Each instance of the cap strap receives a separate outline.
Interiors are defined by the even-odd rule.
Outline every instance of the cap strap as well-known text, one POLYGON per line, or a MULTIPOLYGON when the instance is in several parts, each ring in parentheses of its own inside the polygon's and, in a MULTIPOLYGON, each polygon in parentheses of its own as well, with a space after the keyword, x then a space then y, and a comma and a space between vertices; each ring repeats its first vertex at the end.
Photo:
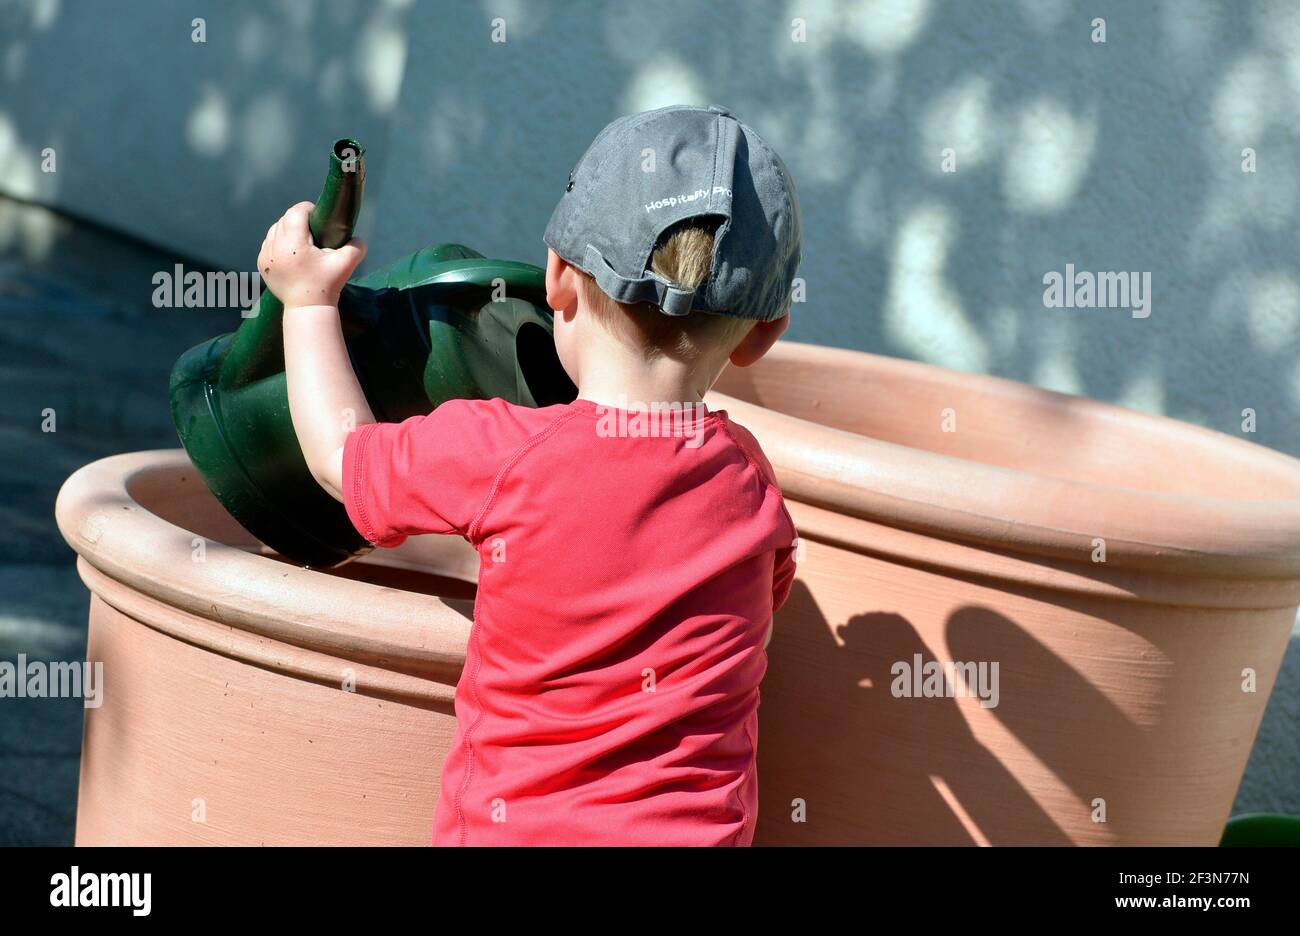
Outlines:
POLYGON ((593 277, 604 292, 616 301, 629 304, 651 302, 659 306, 665 314, 672 316, 683 316, 691 313, 696 290, 670 283, 651 270, 638 279, 623 276, 613 269, 594 245, 587 243, 582 268, 593 277))

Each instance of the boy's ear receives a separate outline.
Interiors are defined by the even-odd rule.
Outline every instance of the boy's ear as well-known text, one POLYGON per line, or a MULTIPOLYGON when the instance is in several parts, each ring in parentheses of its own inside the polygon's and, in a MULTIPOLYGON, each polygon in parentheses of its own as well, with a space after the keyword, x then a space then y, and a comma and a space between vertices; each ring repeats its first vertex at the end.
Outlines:
POLYGON ((553 312, 561 312, 576 307, 577 297, 577 271, 548 246, 545 282, 548 305, 553 312))
POLYGON ((790 315, 788 313, 780 318, 770 321, 757 323, 745 336, 730 355, 729 362, 738 367, 747 367, 760 360, 787 329, 790 321, 790 315))

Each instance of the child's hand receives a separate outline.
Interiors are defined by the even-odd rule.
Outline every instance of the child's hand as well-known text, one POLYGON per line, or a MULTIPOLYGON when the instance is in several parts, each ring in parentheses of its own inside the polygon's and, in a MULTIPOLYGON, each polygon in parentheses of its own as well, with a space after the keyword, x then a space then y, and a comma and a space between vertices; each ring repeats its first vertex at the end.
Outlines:
POLYGON ((258 256, 258 268, 265 284, 286 308, 323 305, 336 307, 341 289, 366 254, 365 243, 356 237, 338 249, 321 249, 313 243, 308 225, 308 216, 313 207, 312 202, 301 202, 294 205, 269 229, 258 256))

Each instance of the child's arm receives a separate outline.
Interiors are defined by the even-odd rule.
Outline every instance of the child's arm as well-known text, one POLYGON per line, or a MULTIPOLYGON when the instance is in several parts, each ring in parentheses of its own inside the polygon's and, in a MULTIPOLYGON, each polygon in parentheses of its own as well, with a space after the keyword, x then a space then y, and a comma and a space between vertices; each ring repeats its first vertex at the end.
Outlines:
POLYGON ((376 422, 350 364, 343 337, 337 305, 341 289, 365 254, 365 243, 355 238, 339 249, 320 249, 313 244, 307 220, 313 204, 304 201, 293 206, 268 232, 257 261, 265 284, 284 305, 283 332, 287 390, 292 422, 307 465, 316 481, 335 499, 342 501, 342 466, 344 442, 352 428, 376 422))

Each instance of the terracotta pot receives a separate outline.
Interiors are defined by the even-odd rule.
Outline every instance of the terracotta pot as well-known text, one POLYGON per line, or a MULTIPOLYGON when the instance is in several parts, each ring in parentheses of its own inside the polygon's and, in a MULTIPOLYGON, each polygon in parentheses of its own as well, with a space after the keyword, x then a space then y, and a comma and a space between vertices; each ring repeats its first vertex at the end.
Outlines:
POLYGON ((79 554, 78 570, 92 593, 87 659, 104 663, 104 704, 86 711, 76 834, 77 844, 428 844, 442 763, 454 731, 453 695, 470 629, 476 557, 460 539, 427 536, 328 573, 309 571, 271 557, 219 506, 181 450, 116 455, 83 467, 64 483, 56 508, 60 530, 79 554))
MULTIPOLYGON (((1178 423, 1003 381, 858 353, 782 343, 754 369, 728 372, 711 402, 754 431, 776 469, 804 542, 799 578, 776 624, 760 711, 760 818, 755 843, 1217 843, 1282 658, 1300 595, 1300 463, 1257 446, 1178 423), (906 698, 894 694, 895 666, 920 661, 998 664, 996 706, 970 695, 906 698), (1242 691, 1245 670, 1255 673, 1255 692, 1242 691)), ((222 510, 179 451, 126 454, 85 466, 64 484, 56 512, 92 596, 88 658, 105 664, 105 702, 86 712, 77 843, 426 843, 453 721, 451 702, 470 626, 476 555, 458 539, 425 536, 328 573, 302 570, 268 555, 222 510)))
POLYGON ((754 432, 775 468, 806 549, 790 602, 777 618, 760 708, 760 814, 756 842, 1218 844, 1279 668, 1300 599, 1300 461, 1226 435, 1008 381, 854 352, 781 342, 756 368, 726 372, 712 401, 754 432), (976 697, 898 698, 892 691, 895 663, 923 660, 999 663, 999 704, 985 708, 976 697), (807 823, 790 821, 795 800, 806 801, 807 823))

